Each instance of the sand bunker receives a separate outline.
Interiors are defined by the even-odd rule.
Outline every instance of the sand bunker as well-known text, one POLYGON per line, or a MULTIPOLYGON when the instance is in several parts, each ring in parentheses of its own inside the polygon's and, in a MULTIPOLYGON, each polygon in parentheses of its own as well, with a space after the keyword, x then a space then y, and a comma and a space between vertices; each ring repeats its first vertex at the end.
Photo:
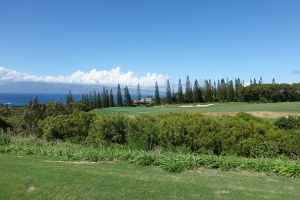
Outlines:
POLYGON ((178 106, 181 107, 193 107, 193 105, 180 105, 182 106, 178 106))
POLYGON ((207 104, 203 105, 196 105, 196 107, 208 107, 213 105, 215 104, 207 104))
POLYGON ((215 104, 199 104, 197 105, 184 105, 178 106, 184 108, 198 107, 208 107, 213 105, 215 104))

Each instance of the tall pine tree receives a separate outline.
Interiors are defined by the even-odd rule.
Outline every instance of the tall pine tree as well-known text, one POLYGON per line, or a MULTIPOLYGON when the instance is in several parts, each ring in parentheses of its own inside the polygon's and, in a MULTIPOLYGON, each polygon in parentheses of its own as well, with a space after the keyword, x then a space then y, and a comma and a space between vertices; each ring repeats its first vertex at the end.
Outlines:
POLYGON ((243 85, 240 80, 240 78, 239 78, 235 80, 235 101, 239 101, 241 97, 241 93, 243 86, 243 85))
POLYGON ((155 83, 155 96, 154 101, 156 105, 158 105, 162 102, 160 102, 160 98, 159 89, 157 81, 155 83))
POLYGON ((214 81, 212 89, 213 95, 213 100, 214 102, 217 101, 217 86, 215 81, 214 81))
POLYGON ((109 97, 110 99, 109 95, 109 91, 107 88, 105 91, 105 94, 106 106, 109 107, 109 97))
POLYGON ((133 105, 130 93, 128 87, 126 86, 124 90, 125 98, 125 105, 128 106, 132 106, 133 105))
POLYGON ((176 103, 177 101, 177 96, 174 91, 174 90, 173 88, 172 97, 172 103, 176 103))
POLYGON ((227 96, 226 87, 226 83, 224 79, 222 77, 220 85, 220 100, 224 102, 225 100, 226 102, 227 96))
POLYGON ((117 89, 117 106, 119 107, 123 106, 122 94, 121 91, 120 84, 118 84, 117 89))
POLYGON ((74 103, 73 95, 72 94, 70 90, 69 93, 66 99, 66 105, 68 106, 74 103))
POLYGON ((228 101, 232 102, 233 100, 234 102, 234 95, 235 91, 234 90, 233 82, 234 81, 230 80, 227 87, 228 89, 228 101))
POLYGON ((109 107, 114 107, 115 106, 114 102, 112 89, 110 89, 109 98, 109 107))
POLYGON ((177 103, 182 104, 180 103, 184 103, 184 99, 182 85, 180 78, 178 84, 177 99, 177 103))
POLYGON ((217 85, 217 90, 216 88, 217 92, 217 96, 216 94, 217 100, 218 101, 222 100, 221 99, 221 85, 220 80, 218 80, 217 85))
POLYGON ((206 102, 211 102, 212 100, 212 91, 211 80, 205 80, 204 85, 204 98, 206 102))
POLYGON ((253 84, 256 85, 257 84, 256 79, 254 77, 253 84))
POLYGON ((90 109, 89 104, 89 99, 88 95, 84 95, 84 98, 82 103, 89 109, 90 109))
POLYGON ((202 98, 201 89, 199 85, 197 78, 194 83, 193 94, 193 101, 194 103, 198 103, 202 101, 202 98))
POLYGON ((93 106, 92 104, 93 108, 93 109, 97 108, 97 95, 96 91, 93 91, 93 106))
POLYGON ((173 103, 172 102, 172 96, 170 84, 169 80, 167 80, 166 91, 166 102, 169 104, 173 103))
POLYGON ((140 86, 138 83, 137 90, 137 100, 140 101, 141 99, 141 91, 140 86))
POLYGON ((109 94, 107 88, 106 90, 104 86, 101 94, 101 97, 102 107, 107 108, 105 107, 109 107, 109 94))
POLYGON ((185 102, 187 103, 191 103, 193 102, 192 89, 190 81, 189 76, 187 76, 186 81, 185 96, 185 102))
POLYGON ((97 108, 101 108, 102 106, 101 100, 101 96, 99 92, 97 94, 97 108))
POLYGON ((83 93, 80 101, 80 103, 83 103, 84 101, 84 97, 85 95, 83 93))
POLYGON ((91 92, 90 91, 88 98, 89 104, 89 108, 92 109, 93 109, 93 97, 91 92))
POLYGON ((260 77, 259 82, 259 84, 263 84, 263 81, 262 77, 260 77))

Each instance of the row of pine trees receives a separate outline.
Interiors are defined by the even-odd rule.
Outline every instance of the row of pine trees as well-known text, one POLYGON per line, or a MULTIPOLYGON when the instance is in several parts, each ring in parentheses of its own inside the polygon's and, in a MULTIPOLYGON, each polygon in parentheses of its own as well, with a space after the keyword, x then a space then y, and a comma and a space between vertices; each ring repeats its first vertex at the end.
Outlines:
MULTIPOLYGON (((224 102, 231 101, 237 101, 240 96, 240 91, 244 86, 240 79, 230 80, 221 79, 217 83, 210 80, 205 80, 203 86, 200 85, 197 79, 194 82, 193 87, 190 81, 189 76, 187 76, 186 80, 185 89, 184 93, 183 88, 180 78, 178 84, 178 88, 176 93, 171 91, 170 83, 168 79, 167 81, 166 90, 166 94, 164 100, 163 98, 164 103, 170 104, 175 103, 192 103, 213 102, 220 101, 224 102)), ((155 102, 159 104, 160 100, 159 97, 155 95, 155 102)), ((157 85, 156 83, 155 94, 158 93, 157 85)))
MULTIPOLYGON (((114 97, 112 89, 108 90, 104 86, 101 92, 98 92, 94 91, 88 94, 83 94, 80 103, 91 109, 101 108, 112 107, 119 106, 117 107, 126 106, 133 106, 133 102, 130 94, 129 89, 127 86, 124 89, 124 91, 125 101, 123 102, 122 94, 120 84, 118 84, 117 91, 117 99, 115 103, 114 98, 114 97)), ((70 91, 66 99, 66 104, 69 105, 75 103, 73 96, 71 92, 70 91)), ((139 93, 138 98, 141 99, 141 92, 140 87, 138 84, 138 89, 139 93)))
MULTIPOLYGON (((185 88, 184 92, 181 80, 179 78, 177 92, 174 91, 171 87, 170 81, 168 79, 165 88, 166 88, 165 95, 161 98, 159 87, 157 82, 155 83, 154 102, 155 105, 166 104, 172 104, 179 103, 177 104, 188 103, 216 102, 226 102, 239 101, 241 96, 241 91, 245 84, 238 78, 234 80, 222 79, 217 81, 217 82, 209 80, 205 80, 204 84, 200 85, 197 78, 192 86, 189 76, 187 76, 185 84, 185 88)), ((116 101, 115 102, 112 89, 108 90, 104 86, 101 92, 92 92, 88 94, 82 95, 80 102, 91 109, 100 108, 110 107, 119 106, 117 107, 126 106, 133 106, 133 101, 130 94, 129 88, 126 86, 124 89, 124 96, 125 98, 123 102, 123 97, 120 84, 118 84, 117 89, 116 101)), ((141 91, 139 83, 136 92, 136 96, 137 100, 141 100, 142 96, 141 91)), ((71 91, 67 97, 67 105, 75 102, 71 93, 71 91)), ((255 78, 254 81, 250 80, 250 84, 257 84, 255 78)), ((258 84, 262 84, 263 82, 261 77, 258 84)), ((273 84, 275 84, 275 80, 273 79, 273 84)))

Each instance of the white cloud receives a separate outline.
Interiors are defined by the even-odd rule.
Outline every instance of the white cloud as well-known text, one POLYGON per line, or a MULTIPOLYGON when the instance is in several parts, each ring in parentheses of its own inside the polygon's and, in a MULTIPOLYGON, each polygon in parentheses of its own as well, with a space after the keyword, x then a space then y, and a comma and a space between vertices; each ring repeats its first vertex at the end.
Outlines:
POLYGON ((79 70, 75 72, 70 75, 65 76, 61 75, 57 76, 39 76, 20 72, 8 69, 4 67, 0 67, 0 80, 3 81, 29 82, 37 82, 56 83, 79 84, 99 84, 103 85, 114 86, 119 83, 122 85, 135 86, 139 83, 143 87, 153 86, 156 80, 159 85, 165 85, 166 81, 169 77, 165 75, 154 73, 148 73, 144 76, 138 77, 131 71, 123 73, 120 67, 115 68, 107 71, 108 70, 97 71, 99 70, 93 69, 88 72, 81 71, 79 70))

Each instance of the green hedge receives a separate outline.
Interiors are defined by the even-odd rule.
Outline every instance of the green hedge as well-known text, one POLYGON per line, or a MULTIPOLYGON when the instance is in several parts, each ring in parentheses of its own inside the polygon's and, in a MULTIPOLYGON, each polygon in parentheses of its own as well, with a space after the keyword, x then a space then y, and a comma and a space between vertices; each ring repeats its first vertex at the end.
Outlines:
POLYGON ((235 116, 225 116, 215 117, 189 113, 178 113, 176 114, 166 114, 158 116, 144 116, 128 117, 121 115, 101 115, 95 118, 92 124, 86 141, 88 145, 101 146, 109 146, 115 144, 124 144, 134 149, 151 150, 161 149, 175 152, 196 153, 222 155, 236 155, 250 157, 274 157, 282 155, 299 158, 300 152, 300 134, 287 132, 276 127, 272 124, 260 118, 257 118, 245 113, 240 113, 235 116))
POLYGON ((42 133, 43 138, 50 140, 58 140, 75 142, 97 147, 108 147, 112 145, 124 145, 132 149, 147 150, 159 150, 186 153, 195 153, 221 155, 234 155, 248 157, 274 157, 282 155, 294 158, 299 159, 300 155, 300 138, 299 131, 291 131, 278 128, 271 123, 260 118, 254 117, 249 114, 243 113, 239 113, 235 116, 208 116, 197 113, 187 113, 165 114, 157 116, 140 115, 136 116, 127 116, 119 114, 107 115, 93 115, 89 113, 80 112, 76 112, 69 115, 50 116, 40 122, 39 127, 42 133))
POLYGON ((299 129, 300 127, 300 117, 298 116, 290 116, 288 117, 281 117, 275 121, 275 126, 279 127, 277 128, 286 129, 299 129))
POLYGON ((52 116, 46 118, 45 120, 39 121, 39 129, 40 129, 42 133, 42 137, 48 140, 61 140, 65 141, 68 140, 77 143, 84 140, 88 135, 90 124, 92 122, 93 118, 94 115, 90 113, 80 112, 75 112, 73 113, 68 115, 64 115, 52 116))

